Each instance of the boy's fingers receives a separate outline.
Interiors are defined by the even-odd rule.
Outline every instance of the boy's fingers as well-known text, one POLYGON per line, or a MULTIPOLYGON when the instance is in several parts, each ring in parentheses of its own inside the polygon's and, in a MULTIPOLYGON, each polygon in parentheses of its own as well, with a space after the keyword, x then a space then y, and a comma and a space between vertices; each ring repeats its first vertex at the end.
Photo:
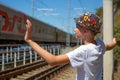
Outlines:
POLYGON ((113 41, 116 45, 117 41, 116 38, 113 38, 113 41))
POLYGON ((29 19, 26 20, 26 25, 31 26, 32 26, 32 25, 29 19))

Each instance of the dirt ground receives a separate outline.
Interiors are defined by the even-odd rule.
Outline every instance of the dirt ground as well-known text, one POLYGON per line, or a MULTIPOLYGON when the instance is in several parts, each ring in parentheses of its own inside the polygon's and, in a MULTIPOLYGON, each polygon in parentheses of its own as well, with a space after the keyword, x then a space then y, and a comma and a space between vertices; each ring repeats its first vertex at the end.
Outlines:
POLYGON ((120 61, 118 61, 116 65, 113 67, 115 68, 114 71, 114 80, 120 80, 120 61))

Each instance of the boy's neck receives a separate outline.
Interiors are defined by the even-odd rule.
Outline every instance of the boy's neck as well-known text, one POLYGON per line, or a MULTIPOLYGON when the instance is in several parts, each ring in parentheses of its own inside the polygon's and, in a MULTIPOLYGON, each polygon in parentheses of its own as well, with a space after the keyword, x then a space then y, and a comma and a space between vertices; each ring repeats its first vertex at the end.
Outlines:
POLYGON ((87 44, 91 44, 91 43, 96 45, 97 44, 95 40, 88 41, 84 40, 84 44, 87 45, 87 44))

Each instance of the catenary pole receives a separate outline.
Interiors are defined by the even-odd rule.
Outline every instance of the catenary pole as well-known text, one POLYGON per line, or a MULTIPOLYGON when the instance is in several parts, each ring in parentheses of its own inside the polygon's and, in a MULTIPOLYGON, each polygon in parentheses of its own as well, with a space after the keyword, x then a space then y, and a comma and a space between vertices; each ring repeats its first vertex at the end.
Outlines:
MULTIPOLYGON (((103 0, 103 39, 106 44, 111 42, 113 38, 113 1, 111 0, 103 0)), ((107 51, 104 56, 103 63, 103 80, 113 80, 113 50, 109 50, 111 51, 107 51)))
POLYGON ((34 0, 32 0, 32 16, 34 16, 34 0))
POLYGON ((70 3, 71 0, 68 0, 68 22, 67 31, 68 31, 66 35, 66 46, 69 47, 70 45, 70 5, 71 1, 70 3))

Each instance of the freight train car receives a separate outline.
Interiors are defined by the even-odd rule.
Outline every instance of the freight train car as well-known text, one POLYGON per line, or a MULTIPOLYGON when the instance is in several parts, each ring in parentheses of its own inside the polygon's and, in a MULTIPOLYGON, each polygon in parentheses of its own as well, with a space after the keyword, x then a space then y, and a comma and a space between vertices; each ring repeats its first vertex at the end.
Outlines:
MULTIPOLYGON (((23 43, 24 41, 24 37, 26 29, 25 24, 26 24, 26 20, 27 18, 31 20, 29 21, 31 21, 33 25, 32 24, 33 28, 32 35, 32 39, 39 42, 50 43, 62 43, 62 44, 66 42, 66 32, 62 31, 63 30, 58 29, 55 27, 39 20, 24 14, 24 13, 21 12, 11 8, 0 3, 0 44, 3 43, 12 43, 10 42, 19 43, 23 43)), ((76 42, 73 39, 73 38, 71 38, 72 43, 76 42)), ((70 36, 72 37, 72 35, 70 36)))

